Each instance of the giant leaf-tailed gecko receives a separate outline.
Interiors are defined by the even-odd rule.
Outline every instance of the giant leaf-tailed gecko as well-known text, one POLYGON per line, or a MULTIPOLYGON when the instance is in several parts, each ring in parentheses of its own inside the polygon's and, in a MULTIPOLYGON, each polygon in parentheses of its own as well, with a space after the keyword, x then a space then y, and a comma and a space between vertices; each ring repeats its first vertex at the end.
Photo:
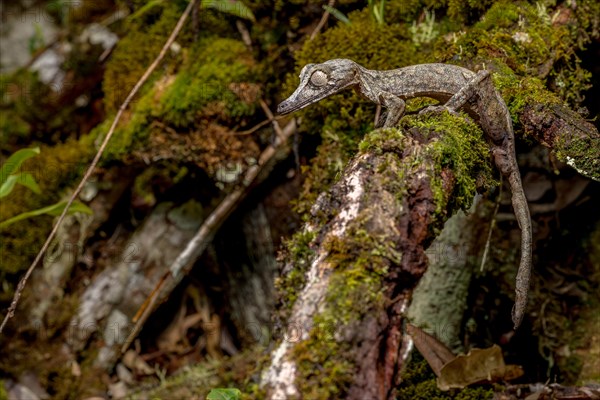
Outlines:
POLYGON ((521 230, 521 258, 516 280, 515 306, 512 311, 512 319, 516 330, 521 323, 526 309, 532 259, 532 229, 528 205, 522 186, 515 150, 513 128, 508 108, 494 86, 488 71, 482 70, 476 73, 466 68, 447 64, 422 64, 391 70, 380 71, 367 69, 348 59, 333 59, 320 64, 308 64, 301 70, 299 86, 292 95, 278 106, 278 113, 287 114, 301 109, 348 88, 354 88, 364 97, 387 109, 387 115, 382 125, 386 127, 394 127, 403 115, 405 108, 405 99, 420 97, 429 97, 445 103, 440 106, 429 106, 421 112, 445 110, 455 113, 462 108, 479 122, 491 143, 491 149, 496 166, 508 180, 512 194, 512 202, 517 221, 521 230))

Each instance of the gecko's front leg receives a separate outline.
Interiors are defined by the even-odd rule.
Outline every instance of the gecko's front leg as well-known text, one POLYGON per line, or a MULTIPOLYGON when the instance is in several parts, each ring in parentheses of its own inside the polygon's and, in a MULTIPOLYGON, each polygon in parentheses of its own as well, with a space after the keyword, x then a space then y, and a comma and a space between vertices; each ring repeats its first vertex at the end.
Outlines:
POLYGON ((385 120, 383 124, 381 124, 381 117, 380 121, 376 121, 376 127, 392 127, 397 125, 400 119, 403 115, 405 110, 405 102, 399 97, 390 93, 386 92, 382 92, 378 97, 379 104, 387 110, 387 114, 385 120))

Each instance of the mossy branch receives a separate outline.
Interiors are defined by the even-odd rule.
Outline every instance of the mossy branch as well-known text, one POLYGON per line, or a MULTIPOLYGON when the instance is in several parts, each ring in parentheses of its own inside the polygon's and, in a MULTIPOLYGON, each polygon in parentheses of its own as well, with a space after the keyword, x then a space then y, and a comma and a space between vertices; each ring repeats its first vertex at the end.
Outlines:
POLYGON ((373 131, 365 137, 359 154, 351 161, 338 182, 315 203, 305 229, 312 239, 307 245, 304 234, 288 245, 289 258, 280 284, 288 327, 292 326, 295 340, 283 340, 272 353, 273 358, 262 379, 269 398, 387 398, 391 395, 395 382, 395 375, 401 368, 403 343, 401 325, 413 289, 427 267, 426 249, 453 211, 469 206, 476 189, 476 176, 480 176, 479 182, 491 179, 486 144, 478 126, 462 117, 443 114, 438 116, 405 117, 402 129, 385 129, 373 131))
POLYGON ((526 133, 534 137, 538 142, 551 149, 558 159, 574 168, 581 174, 596 181, 600 182, 600 140, 600 135, 594 125, 583 119, 581 115, 559 104, 552 104, 534 103, 524 107, 523 112, 519 115, 519 119, 523 126, 526 133))

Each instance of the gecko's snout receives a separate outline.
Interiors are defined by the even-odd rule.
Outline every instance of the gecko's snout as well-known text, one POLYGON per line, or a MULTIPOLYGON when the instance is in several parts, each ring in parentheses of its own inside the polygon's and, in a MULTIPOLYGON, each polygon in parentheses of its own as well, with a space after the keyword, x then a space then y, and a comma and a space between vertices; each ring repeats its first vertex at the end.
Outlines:
POLYGON ((279 114, 283 114, 285 110, 285 101, 281 103, 277 106, 277 113, 279 114))
POLYGON ((295 109, 296 108, 292 107, 292 103, 289 98, 280 103, 277 107, 277 113, 281 115, 284 115, 289 113, 295 110, 295 109))

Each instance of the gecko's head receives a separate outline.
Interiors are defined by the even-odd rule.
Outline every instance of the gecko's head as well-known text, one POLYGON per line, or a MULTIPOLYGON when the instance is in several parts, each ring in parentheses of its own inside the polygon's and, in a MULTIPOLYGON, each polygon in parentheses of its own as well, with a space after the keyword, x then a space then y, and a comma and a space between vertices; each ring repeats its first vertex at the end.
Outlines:
POLYGON ((355 62, 345 59, 333 59, 320 64, 307 64, 302 70, 300 74, 300 83, 298 87, 290 97, 285 100, 278 106, 277 111, 280 114, 287 114, 299 110, 324 98, 351 86, 358 84, 357 72, 360 67, 355 62))

